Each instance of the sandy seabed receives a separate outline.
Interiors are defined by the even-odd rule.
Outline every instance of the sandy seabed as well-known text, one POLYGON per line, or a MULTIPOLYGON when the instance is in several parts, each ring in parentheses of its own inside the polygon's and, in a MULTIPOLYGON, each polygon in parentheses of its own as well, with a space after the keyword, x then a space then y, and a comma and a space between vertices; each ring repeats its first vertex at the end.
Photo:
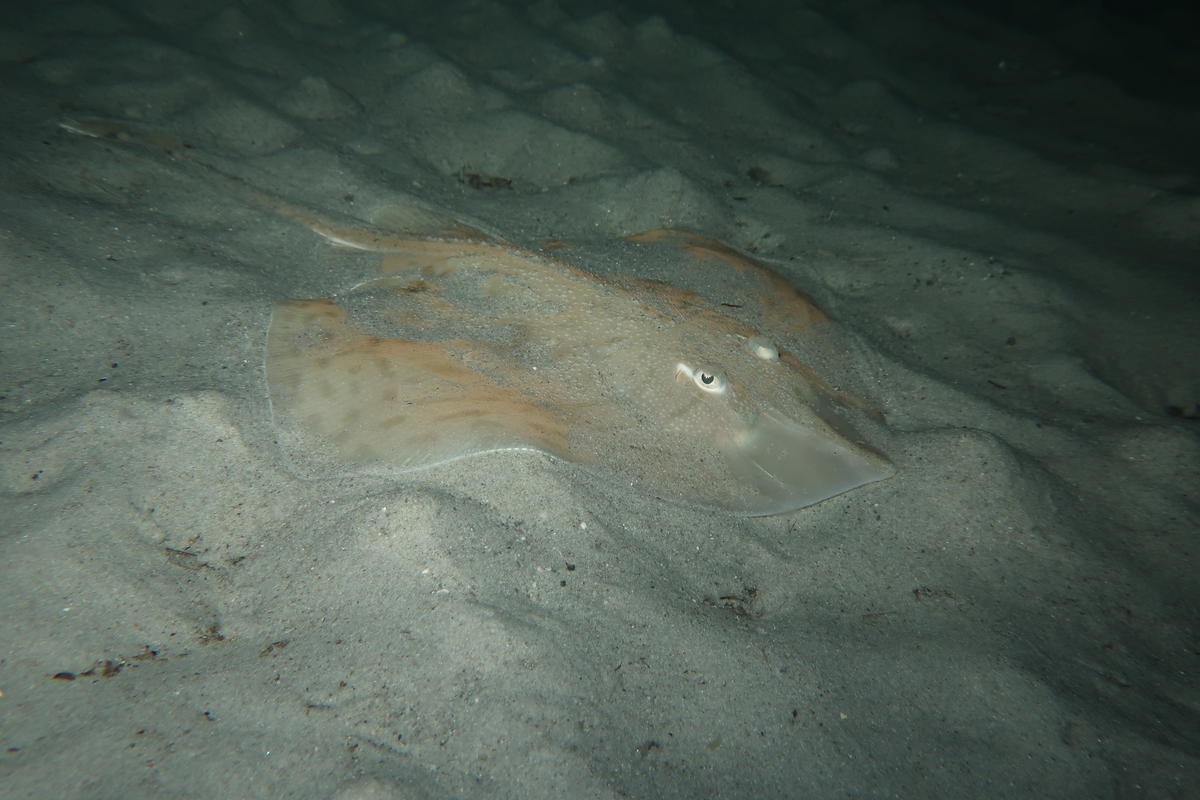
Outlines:
POLYGON ((0 393, 0 797, 476 798, 1187 798, 1200 782, 1200 644, 1197 633, 1200 454, 1200 211, 1195 93, 1200 68, 1168 16, 1117 17, 1094 6, 1053 6, 1034 27, 1018 2, 982 14, 922 3, 733 4, 727 11, 558 2, 30 2, 0 27, 0 393), (306 207, 370 222, 400 194, 520 241, 604 242, 657 226, 697 230, 758 256, 813 296, 872 355, 896 476, 790 514, 753 519, 668 503, 542 455, 499 454, 403 475, 304 480, 287 467, 275 440, 263 372, 264 332, 276 301, 341 292, 374 269, 371 255, 336 249, 187 165, 199 153, 249 183, 306 207))

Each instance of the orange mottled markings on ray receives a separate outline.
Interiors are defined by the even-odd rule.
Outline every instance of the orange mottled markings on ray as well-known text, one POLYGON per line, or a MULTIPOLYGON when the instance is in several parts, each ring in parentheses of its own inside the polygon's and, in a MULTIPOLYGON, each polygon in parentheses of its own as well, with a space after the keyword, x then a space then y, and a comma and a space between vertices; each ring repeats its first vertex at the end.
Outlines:
POLYGON ((445 342, 428 342, 372 336, 361 336, 342 347, 340 355, 346 358, 365 357, 378 367, 386 368, 390 365, 416 368, 460 385, 468 386, 487 381, 487 377, 464 366, 461 360, 451 355, 447 349, 453 346, 458 347, 470 343, 460 340, 445 342))
POLYGON ((802 292, 781 276, 765 268, 761 277, 770 288, 764 302, 769 320, 786 328, 793 332, 800 332, 820 323, 825 322, 829 319, 809 296, 802 292))
POLYGON ((627 237, 628 241, 641 242, 675 242, 699 258, 706 260, 718 259, 724 261, 739 271, 766 269, 763 265, 717 240, 698 233, 674 229, 652 229, 627 237))
MULTIPOLYGON (((396 376, 402 400, 405 386, 421 386, 421 393, 405 405, 410 425, 457 430, 462 436, 502 432, 530 446, 566 457, 577 457, 568 444, 569 420, 513 386, 501 385, 494 377, 471 368, 472 352, 488 352, 488 344, 460 339, 438 342, 424 342, 362 335, 342 348, 339 355, 344 370, 357 358, 368 359, 378 375, 381 365, 396 376), (428 376, 438 379, 431 383, 428 376)), ((521 383, 522 374, 505 376, 515 383, 521 383)), ((391 416, 381 412, 381 425, 391 416)), ((494 370, 499 367, 493 359, 487 363, 494 370)))
MULTIPOLYGON (((712 310, 710 303, 697 293, 657 279, 631 279, 627 284, 639 294, 651 296, 662 305, 669 314, 685 317, 689 323, 693 323, 710 330, 739 335, 748 338, 755 336, 758 332, 751 326, 729 315, 712 310)), ((648 300, 639 300, 644 307, 648 304, 648 300)), ((635 293, 634 299, 639 299, 635 293)))
POLYGON ((449 252, 442 242, 434 242, 418 240, 411 240, 388 250, 382 251, 383 255, 380 265, 380 272, 385 275, 391 275, 403 272, 418 271, 422 274, 440 276, 454 271, 458 267, 449 263, 458 253, 449 252))
POLYGON ((324 350, 347 335, 346 312, 329 299, 289 300, 279 304, 273 317, 268 340, 268 357, 302 348, 324 350))
POLYGON ((492 343, 467 340, 419 341, 366 334, 348 323, 345 311, 329 299, 282 302, 277 308, 268 339, 268 374, 279 409, 289 411, 304 424, 326 435, 348 459, 387 458, 396 450, 416 452, 445 441, 449 454, 469 454, 473 448, 530 447, 578 461, 588 460, 568 443, 574 414, 539 395, 530 394, 528 377, 521 367, 497 356, 492 343))
POLYGON ((499 243, 495 238, 477 229, 462 224, 443 228, 440 232, 445 238, 480 242, 488 242, 499 243))
MULTIPOLYGON (((423 331, 442 329, 448 325, 469 321, 473 317, 469 309, 465 309, 445 297, 441 285, 424 279, 418 279, 388 287, 392 293, 401 297, 399 301, 389 305, 381 315, 381 319, 392 325, 412 331, 423 331)), ((390 280, 385 278, 380 281, 390 280)))
POLYGON ((535 292, 543 296, 568 288, 578 291, 581 286, 593 286, 599 296, 611 287, 609 282, 548 254, 532 251, 487 235, 470 228, 447 228, 442 231, 454 238, 411 235, 381 235, 376 232, 333 226, 317 216, 275 203, 272 207, 303 223, 336 246, 349 247, 381 254, 379 272, 386 277, 412 272, 429 277, 440 277, 465 269, 517 277, 523 282, 536 281, 539 288, 535 292))
POLYGON ((437 293, 441 291, 441 287, 437 284, 431 282, 424 279, 417 279, 401 283, 389 284, 388 288, 392 291, 398 294, 416 295, 420 294, 427 295, 430 293, 437 293))
POLYGON ((673 229, 653 229, 626 237, 631 242, 675 242, 700 260, 718 260, 732 267, 739 272, 753 274, 763 285, 762 302, 770 322, 781 326, 795 334, 829 319, 812 299, 771 268, 715 239, 698 233, 673 229))
POLYGON ((676 229, 662 228, 656 228, 643 231, 629 235, 624 238, 628 241, 637 242, 645 242, 678 241, 686 236, 687 232, 676 229))
POLYGON ((681 288, 663 280, 653 279, 635 278, 628 281, 629 285, 633 288, 652 295, 673 311, 682 312, 696 312, 709 308, 709 303, 699 294, 693 291, 681 288))
POLYGON ((574 460, 588 460, 585 456, 572 450, 568 441, 570 428, 567 421, 509 388, 480 387, 463 391, 456 395, 429 401, 423 404, 414 422, 431 426, 452 425, 462 428, 494 429, 518 440, 523 445, 574 460))
POLYGON ((386 247, 370 248, 384 255, 379 269, 384 276, 410 271, 419 271, 423 274, 441 276, 471 265, 482 265, 489 269, 497 269, 494 263, 500 258, 497 252, 504 253, 504 248, 492 243, 471 240, 420 238, 393 238, 386 247))

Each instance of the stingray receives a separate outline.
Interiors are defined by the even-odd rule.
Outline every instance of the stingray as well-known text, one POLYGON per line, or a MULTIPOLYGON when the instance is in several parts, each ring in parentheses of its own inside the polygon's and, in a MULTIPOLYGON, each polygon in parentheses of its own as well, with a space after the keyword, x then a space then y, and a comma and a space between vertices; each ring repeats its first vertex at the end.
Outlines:
POLYGON ((697 273, 724 271, 728 280, 709 281, 726 300, 717 301, 659 280, 612 277, 463 228, 454 236, 387 236, 333 226, 310 214, 291 214, 333 243, 382 253, 382 275, 332 298, 287 301, 275 308, 267 338, 266 371, 275 418, 305 462, 334 470, 406 471, 501 451, 541 451, 663 498, 750 515, 769 515, 803 507, 892 475, 890 462, 866 443, 863 433, 879 416, 856 397, 835 389, 816 364, 842 375, 854 348, 813 302, 768 267, 707 237, 685 231, 655 230, 631 236, 624 250, 637 260, 671 260, 667 247, 683 250, 676 266, 697 273))
MULTIPOLYGON (((696 232, 662 229, 638 233, 587 258, 562 247, 527 248, 461 224, 430 225, 434 218, 413 203, 404 209, 401 234, 354 222, 345 225, 282 200, 210 165, 202 165, 233 188, 319 234, 332 244, 381 254, 378 276, 326 298, 288 300, 274 308, 266 339, 265 367, 271 411, 286 457, 300 473, 313 477, 368 473, 394 475, 498 452, 540 452, 578 465, 619 485, 675 502, 757 516, 792 511, 891 476, 894 469, 873 445, 884 434, 879 413, 845 388, 868 378, 862 346, 791 283, 761 261, 696 232), (636 267, 641 277, 624 277, 612 263, 636 267)), ((96 136, 99 129, 71 120, 70 132, 96 136)))

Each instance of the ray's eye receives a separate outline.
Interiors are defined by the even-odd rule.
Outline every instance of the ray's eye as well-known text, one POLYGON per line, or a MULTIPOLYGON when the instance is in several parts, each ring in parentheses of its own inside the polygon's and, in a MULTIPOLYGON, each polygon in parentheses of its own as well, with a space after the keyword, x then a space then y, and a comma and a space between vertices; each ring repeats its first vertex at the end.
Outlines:
POLYGON ((699 389, 712 394, 725 394, 728 389, 727 381, 718 373, 699 367, 692 367, 681 362, 676 368, 676 380, 691 380, 699 389))

